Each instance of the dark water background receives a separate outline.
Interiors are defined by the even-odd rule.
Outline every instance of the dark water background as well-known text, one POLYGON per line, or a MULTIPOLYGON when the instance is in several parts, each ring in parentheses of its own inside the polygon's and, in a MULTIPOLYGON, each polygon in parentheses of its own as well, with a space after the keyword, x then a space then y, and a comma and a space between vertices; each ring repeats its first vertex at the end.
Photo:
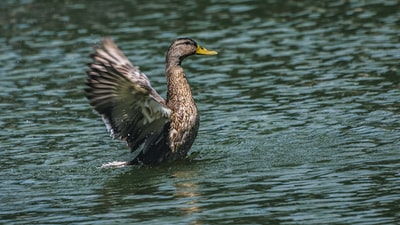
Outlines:
POLYGON ((0 1, 0 224, 323 224, 400 224, 400 2, 371 0, 307 1, 196 0, 192 1, 57 1, 32 0, 0 1), (199 154, 194 162, 182 162, 156 167, 101 169, 103 163, 130 159, 129 151, 122 142, 110 139, 100 118, 90 108, 83 93, 86 65, 92 47, 103 35, 112 37, 135 65, 139 65, 152 81, 152 85, 165 96, 164 59, 167 48, 176 37, 189 36, 208 48, 219 51, 218 57, 192 57, 183 63, 201 114, 201 129, 191 152, 199 154))

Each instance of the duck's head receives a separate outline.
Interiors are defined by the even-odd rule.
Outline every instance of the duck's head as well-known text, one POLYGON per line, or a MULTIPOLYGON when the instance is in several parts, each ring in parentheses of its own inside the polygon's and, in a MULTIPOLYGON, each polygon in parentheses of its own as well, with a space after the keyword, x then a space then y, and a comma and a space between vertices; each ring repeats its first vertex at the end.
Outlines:
POLYGON ((204 48, 199 45, 193 40, 189 38, 177 38, 170 46, 167 55, 166 61, 169 62, 178 60, 178 64, 180 64, 182 60, 188 56, 196 54, 201 55, 214 55, 218 54, 216 51, 208 50, 204 48))

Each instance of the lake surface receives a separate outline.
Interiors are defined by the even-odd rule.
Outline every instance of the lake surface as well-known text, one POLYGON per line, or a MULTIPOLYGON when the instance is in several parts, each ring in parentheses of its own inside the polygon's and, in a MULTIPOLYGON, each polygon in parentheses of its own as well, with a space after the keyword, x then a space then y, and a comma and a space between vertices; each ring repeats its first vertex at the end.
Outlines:
POLYGON ((400 224, 400 3, 396 1, 343 1, 252 1, 248 0, 142 1, 73 1, 7 0, 0 3, 0 182, 0 224, 400 224), (205 47, 220 52, 216 57, 190 57, 183 63, 201 114, 201 129, 190 154, 197 155, 194 160, 153 167, 100 168, 103 163, 128 160, 131 156, 125 144, 110 138, 99 116, 92 110, 84 96, 85 69, 93 46, 104 36, 112 37, 134 64, 141 67, 161 95, 165 97, 164 60, 167 47, 177 37, 191 37, 205 47))

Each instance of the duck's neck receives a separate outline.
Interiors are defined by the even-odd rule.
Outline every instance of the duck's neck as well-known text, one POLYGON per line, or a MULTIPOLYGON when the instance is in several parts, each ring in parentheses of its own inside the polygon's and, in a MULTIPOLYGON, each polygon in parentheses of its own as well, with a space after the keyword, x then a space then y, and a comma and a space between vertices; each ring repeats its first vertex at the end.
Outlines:
POLYGON ((167 105, 172 108, 172 106, 179 107, 182 105, 193 104, 194 106, 194 101, 192 95, 189 84, 186 77, 183 69, 179 63, 173 61, 169 61, 166 65, 166 69, 165 69, 167 81, 167 105))

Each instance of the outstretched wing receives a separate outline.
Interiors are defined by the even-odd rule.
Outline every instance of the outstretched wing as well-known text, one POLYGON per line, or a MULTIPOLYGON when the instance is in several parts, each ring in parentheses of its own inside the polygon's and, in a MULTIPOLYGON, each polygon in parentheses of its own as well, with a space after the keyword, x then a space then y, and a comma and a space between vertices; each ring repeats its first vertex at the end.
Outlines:
POLYGON ((102 40, 101 47, 95 47, 95 53, 91 55, 94 61, 89 67, 87 82, 88 88, 85 89, 87 97, 94 108, 102 117, 113 138, 120 138, 127 141, 132 151, 136 150, 147 138, 154 139, 160 135, 164 128, 164 125, 169 122, 171 111, 167 107, 164 99, 151 87, 150 82, 145 74, 141 73, 138 67, 134 67, 114 43, 111 39, 107 38, 102 40))

